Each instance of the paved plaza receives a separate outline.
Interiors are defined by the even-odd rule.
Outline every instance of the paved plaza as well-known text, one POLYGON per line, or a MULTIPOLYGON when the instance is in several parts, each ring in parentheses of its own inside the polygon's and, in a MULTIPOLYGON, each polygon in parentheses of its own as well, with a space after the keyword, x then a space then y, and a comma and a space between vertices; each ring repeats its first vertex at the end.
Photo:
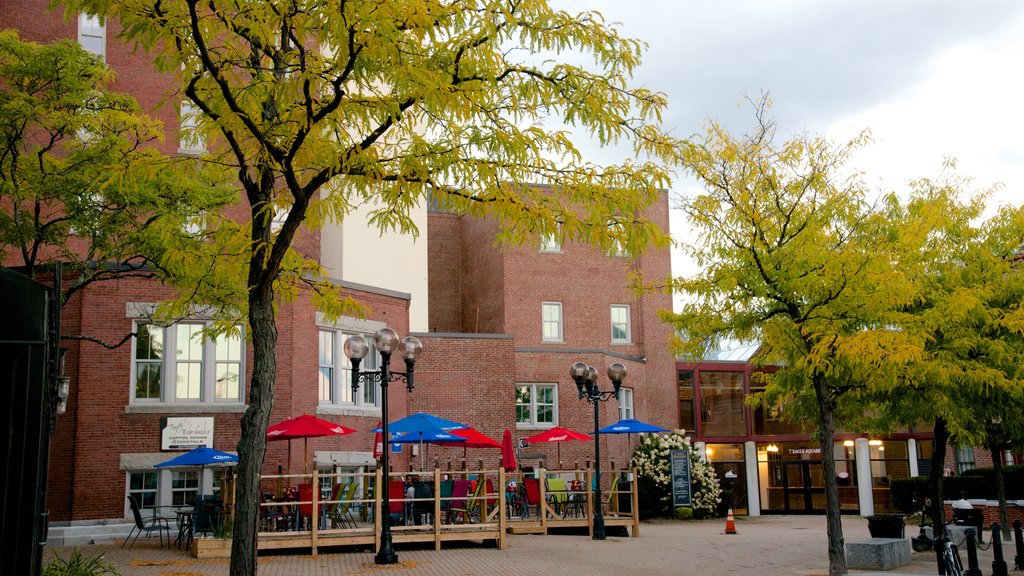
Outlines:
MULTIPOLYGON (((811 576, 828 574, 824 516, 765 516, 736 520, 737 534, 724 535, 725 520, 642 522, 640 538, 612 536, 601 542, 577 535, 509 535, 504 551, 471 543, 446 544, 440 552, 430 547, 397 546, 400 564, 384 567, 375 565, 370 550, 330 549, 314 557, 306 553, 261 554, 259 576, 348 575, 499 576, 554 575, 558 576, 691 575, 811 576)), ((121 550, 119 545, 88 546, 80 549, 88 555, 102 554, 125 576, 228 576, 228 560, 197 560, 177 549, 162 549, 153 541, 140 540, 132 550, 121 550)), ((937 574, 933 552, 913 553, 913 564, 884 574, 937 574)), ((845 540, 854 541, 868 538, 867 521, 859 516, 843 517, 845 540)), ((991 574, 992 550, 979 552, 982 574, 991 574)), ((1004 554, 1012 572, 1014 549, 1012 541, 1004 544, 1004 554)), ((47 556, 57 553, 66 558, 71 548, 48 549, 47 556)), ((866 576, 871 572, 851 570, 851 574, 866 576)), ((915 529, 907 526, 907 537, 917 534, 915 529)), ((960 553, 966 564, 966 550, 960 553)))

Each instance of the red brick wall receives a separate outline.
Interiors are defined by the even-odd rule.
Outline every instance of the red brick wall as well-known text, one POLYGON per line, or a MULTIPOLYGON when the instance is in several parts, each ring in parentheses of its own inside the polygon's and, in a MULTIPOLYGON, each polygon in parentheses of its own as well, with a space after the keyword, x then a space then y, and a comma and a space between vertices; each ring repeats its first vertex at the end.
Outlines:
MULTIPOLYGON (((566 242, 561 254, 541 253, 535 245, 498 249, 492 244, 498 225, 493 219, 460 218, 463 259, 457 278, 451 278, 454 258, 449 251, 434 252, 435 245, 451 246, 459 238, 450 215, 432 215, 430 263, 432 315, 451 315, 450 309, 435 311, 434 302, 450 303, 458 297, 455 286, 461 289, 463 308, 463 332, 492 332, 513 334, 516 353, 509 363, 485 367, 471 355, 454 360, 496 374, 510 375, 505 401, 497 414, 509 428, 514 426, 514 383, 557 383, 559 387, 559 424, 582 432, 593 431, 593 407, 578 400, 575 385, 568 375, 570 364, 578 359, 599 368, 602 387, 611 387, 604 372, 611 362, 623 361, 629 371, 624 387, 634 389, 634 416, 670 428, 678 427, 675 362, 667 350, 671 330, 657 319, 658 310, 671 308, 670 295, 656 292, 639 298, 630 291, 629 273, 641 271, 651 280, 663 280, 670 272, 669 250, 654 250, 634 260, 608 257, 590 246, 566 242), (563 302, 564 343, 541 343, 541 301, 563 302), (610 305, 630 304, 632 343, 624 345, 611 345, 610 305)), ((568 442, 561 447, 563 465, 578 463, 582 466, 593 458, 593 443, 568 442)), ((604 439, 604 463, 612 459, 620 465, 628 461, 627 437, 611 437, 604 439)), ((644 215, 667 230, 668 223, 667 194, 644 215)), ((479 410, 479 391, 459 388, 465 412, 479 410)), ((601 405, 601 426, 618 420, 618 404, 614 400, 601 405)), ((550 452, 553 466, 557 447, 540 445, 531 447, 529 452, 550 452)), ((536 434, 536 430, 513 430, 517 439, 536 434)))
MULTIPOLYGON (((426 334, 419 335, 424 345, 423 357, 416 365, 415 391, 407 395, 403 390, 410 414, 422 411, 465 423, 500 442, 503 432, 507 428, 514 430, 515 410, 514 382, 510 368, 516 363, 512 336, 480 336, 467 334, 463 337, 439 337, 426 334)), ((435 458, 445 467, 448 461, 461 462, 463 448, 437 448, 431 447, 429 467, 435 458)), ((467 454, 474 468, 478 458, 484 458, 485 466, 492 467, 497 465, 501 450, 493 449, 467 449, 467 454)))
POLYGON ((516 278, 507 276, 508 270, 499 250, 494 245, 494 239, 498 229, 497 221, 490 219, 477 219, 465 217, 460 219, 461 225, 462 265, 461 273, 463 289, 462 310, 462 332, 473 333, 512 333, 505 323, 505 301, 503 295, 516 278))
POLYGON ((429 260, 428 281, 429 302, 428 307, 428 326, 432 332, 462 332, 462 303, 463 299, 462 282, 462 263, 461 218, 455 214, 432 212, 428 214, 428 231, 427 235, 429 260))

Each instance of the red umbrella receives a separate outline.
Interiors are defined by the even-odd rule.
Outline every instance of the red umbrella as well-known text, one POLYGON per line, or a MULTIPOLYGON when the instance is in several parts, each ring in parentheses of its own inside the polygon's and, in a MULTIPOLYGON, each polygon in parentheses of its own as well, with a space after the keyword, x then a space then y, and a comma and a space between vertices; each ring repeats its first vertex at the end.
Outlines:
POLYGON ((506 429, 504 430, 502 444, 502 458, 503 466, 506 471, 514 471, 517 466, 515 454, 515 450, 512 437, 510 430, 506 429))
MULTIPOLYGON (((304 438, 304 473, 307 466, 308 446, 308 437, 339 436, 354 433, 353 429, 309 415, 303 415, 296 418, 283 421, 268 428, 267 435, 267 441, 286 440, 304 438)), ((289 443, 289 474, 290 470, 290 441, 289 443)))
POLYGON ((462 445, 463 447, 486 448, 501 448, 501 444, 473 428, 466 428, 464 429, 458 429, 449 431, 453 434, 466 438, 466 442, 444 443, 441 445, 462 445))
POLYGON ((558 467, 561 468, 560 449, 560 443, 573 440, 587 441, 592 440, 590 436, 560 427, 555 427, 525 439, 528 442, 552 442, 557 443, 558 451, 558 467))
POLYGON ((469 447, 478 448, 501 448, 501 444, 473 428, 465 428, 461 429, 454 429, 449 431, 450 433, 468 439, 464 442, 439 442, 438 446, 460 446, 464 448, 463 460, 466 460, 466 452, 469 447))
POLYGON ((383 455, 383 443, 382 432, 379 430, 383 422, 378 421, 377 428, 378 430, 375 434, 374 441, 373 458, 379 460, 383 455))

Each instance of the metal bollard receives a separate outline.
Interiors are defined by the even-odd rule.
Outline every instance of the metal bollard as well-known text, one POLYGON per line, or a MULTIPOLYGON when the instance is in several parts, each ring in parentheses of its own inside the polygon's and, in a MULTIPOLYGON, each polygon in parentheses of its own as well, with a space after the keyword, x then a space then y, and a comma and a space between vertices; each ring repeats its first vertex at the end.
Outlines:
POLYGON ((1024 570, 1024 534, 1022 534, 1022 523, 1020 519, 1014 520, 1013 525, 1015 540, 1015 570, 1024 570))
POLYGON ((1008 570, 1007 565, 1003 558, 1001 539, 1001 527, 999 523, 994 523, 991 525, 992 535, 992 543, 994 558, 992 564, 992 576, 1008 576, 1008 570))
POLYGON ((968 563, 967 571, 966 569, 963 574, 965 576, 983 576, 978 563, 976 536, 974 529, 966 529, 966 540, 968 563))

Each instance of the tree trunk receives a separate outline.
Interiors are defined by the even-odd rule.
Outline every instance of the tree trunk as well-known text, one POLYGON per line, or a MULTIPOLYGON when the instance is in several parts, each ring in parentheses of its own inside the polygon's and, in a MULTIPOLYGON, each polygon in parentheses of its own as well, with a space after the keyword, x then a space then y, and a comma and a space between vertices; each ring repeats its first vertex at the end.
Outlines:
MULTIPOLYGON (((933 434, 934 445, 931 459, 930 496, 932 505, 930 512, 933 530, 933 539, 937 540, 945 534, 944 526, 945 522, 942 487, 945 461, 949 435, 945 420, 941 418, 937 418, 934 423, 933 434)), ((943 564, 941 559, 942 547, 936 546, 935 551, 938 568, 938 574, 944 574, 943 564)))
POLYGON ((230 574, 253 576, 257 574, 256 535, 258 530, 260 478, 266 451, 266 435, 273 403, 276 372, 276 344, 278 335, 274 318, 272 282, 268 282, 250 290, 249 305, 249 318, 254 364, 250 384, 249 405, 241 421, 241 437, 237 446, 239 457, 236 508, 230 566, 230 574))
POLYGON ((845 575, 848 571, 844 548, 844 544, 834 452, 833 448, 835 427, 833 400, 825 377, 819 374, 814 376, 814 387, 819 409, 818 422, 818 436, 821 453, 825 493, 829 563, 829 576, 845 575))
POLYGON ((998 501, 1000 522, 1004 540, 1009 541, 1010 535, 1010 527, 1008 521, 1008 512, 1003 474, 1003 466, 1001 461, 1000 452, 1001 443, 998 434, 990 430, 988 435, 989 439, 989 449, 992 459, 995 479, 997 499, 998 501))

